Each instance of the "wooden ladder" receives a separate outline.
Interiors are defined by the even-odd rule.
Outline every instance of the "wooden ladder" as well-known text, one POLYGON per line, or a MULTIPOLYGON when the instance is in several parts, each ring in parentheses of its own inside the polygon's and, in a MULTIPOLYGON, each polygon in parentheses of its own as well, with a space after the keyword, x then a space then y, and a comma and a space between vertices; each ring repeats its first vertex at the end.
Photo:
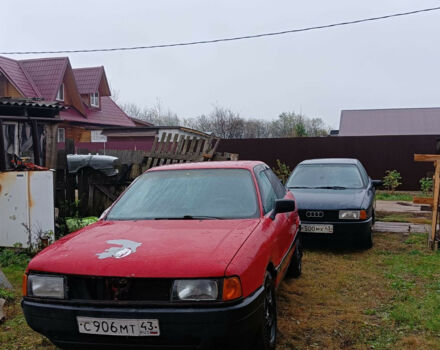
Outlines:
POLYGON ((414 161, 419 162, 433 162, 435 169, 433 178, 434 182, 433 191, 433 198, 414 197, 414 203, 429 205, 432 207, 432 220, 430 233, 428 237, 428 245, 431 249, 436 250, 438 249, 439 235, 439 231, 437 226, 439 219, 439 210, 438 212, 439 204, 440 180, 440 155, 426 154, 414 154, 414 161))

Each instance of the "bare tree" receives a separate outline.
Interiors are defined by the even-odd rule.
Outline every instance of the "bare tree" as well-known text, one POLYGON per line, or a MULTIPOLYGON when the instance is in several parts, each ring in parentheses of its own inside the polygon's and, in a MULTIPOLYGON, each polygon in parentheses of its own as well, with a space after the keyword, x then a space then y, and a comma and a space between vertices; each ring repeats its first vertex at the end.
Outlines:
POLYGON ((203 114, 197 117, 181 119, 178 115, 169 109, 165 109, 158 98, 152 107, 147 107, 140 109, 136 104, 130 103, 122 104, 121 107, 129 116, 147 121, 158 126, 184 126, 202 131, 208 133, 213 133, 218 137, 227 139, 234 138, 298 137, 315 136, 325 136, 329 134, 329 129, 325 124, 321 118, 308 118, 302 115, 291 112, 282 112, 276 120, 245 119, 240 117, 239 113, 235 112, 228 108, 217 106, 208 114, 203 114))

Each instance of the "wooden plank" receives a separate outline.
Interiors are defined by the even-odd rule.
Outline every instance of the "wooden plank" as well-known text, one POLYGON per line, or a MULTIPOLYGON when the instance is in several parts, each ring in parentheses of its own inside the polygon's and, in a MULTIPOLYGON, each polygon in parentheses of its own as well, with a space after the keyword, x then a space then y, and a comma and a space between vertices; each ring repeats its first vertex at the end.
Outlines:
POLYGON ((155 157, 153 160, 152 166, 151 166, 152 168, 158 165, 158 163, 160 160, 160 158, 155 157))
POLYGON ((186 154, 188 148, 188 144, 190 140, 190 136, 187 136, 185 139, 182 150, 181 150, 180 154, 184 155, 185 154, 186 154))
POLYGON ((413 203, 418 204, 423 204, 432 206, 434 201, 435 200, 431 197, 413 197, 413 203))
POLYGON ((195 150, 195 154, 197 157, 197 159, 200 155, 202 146, 204 144, 204 140, 203 139, 199 139, 198 138, 197 143, 195 150))
POLYGON ((155 152, 157 154, 161 153, 164 145, 166 136, 167 135, 164 131, 164 133, 162 133, 161 139, 159 144, 155 152))
POLYGON ((419 162, 429 162, 440 161, 440 154, 414 154, 414 161, 419 162))
POLYGON ((191 141, 190 147, 189 150, 188 154, 189 153, 191 156, 194 152, 194 150, 197 139, 196 137, 193 137, 191 141))
POLYGON ((209 159, 213 158, 215 152, 218 147, 220 140, 221 139, 217 138, 214 146, 208 153, 203 155, 204 157, 209 159))
POLYGON ((6 170, 6 154, 4 146, 5 145, 3 132, 2 121, 0 118, 0 171, 2 171, 6 170))
POLYGON ((94 184, 95 187, 99 190, 105 195, 113 201, 116 200, 117 196, 108 191, 106 187, 99 184, 94 184))
POLYGON ((87 208, 88 212, 87 212, 90 216, 93 211, 94 207, 94 186, 91 184, 89 184, 88 195, 88 204, 87 208))
POLYGON ((169 133, 166 138, 166 140, 163 150, 162 148, 162 153, 168 154, 171 153, 170 148, 170 143, 172 135, 173 134, 169 133))
POLYGON ((183 145, 183 144, 185 137, 184 135, 180 135, 180 136, 176 150, 175 154, 181 154, 182 149, 183 145))
POLYGON ((177 147, 177 143, 179 135, 178 134, 174 134, 173 140, 171 145, 170 152, 171 154, 175 154, 176 152, 177 147))
POLYGON ((43 165, 41 160, 40 147, 40 139, 38 135, 38 128, 36 120, 32 120, 31 123, 32 144, 33 153, 34 157, 34 164, 41 166, 43 165))
POLYGON ((439 202, 440 180, 440 163, 436 161, 435 165, 434 182, 434 187, 433 191, 434 195, 433 206, 433 211, 431 231, 430 242, 432 248, 435 248, 435 245, 436 231, 438 219, 438 208, 439 202))
POLYGON ((145 168, 143 169, 147 170, 150 169, 152 165, 153 159, 152 157, 148 157, 145 168))
POLYGON ((155 152, 158 142, 158 136, 155 136, 152 146, 150 150, 150 152, 155 152))

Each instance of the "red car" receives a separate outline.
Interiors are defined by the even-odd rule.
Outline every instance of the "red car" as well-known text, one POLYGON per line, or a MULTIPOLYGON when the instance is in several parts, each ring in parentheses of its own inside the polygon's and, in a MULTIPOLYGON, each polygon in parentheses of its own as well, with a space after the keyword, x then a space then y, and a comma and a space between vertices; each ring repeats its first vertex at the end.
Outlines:
POLYGON ((302 252, 298 234, 299 220, 292 193, 288 192, 268 166, 258 161, 230 161, 167 165, 149 170, 134 181, 98 222, 59 240, 36 256, 29 264, 24 277, 22 309, 30 327, 46 336, 57 346, 89 348, 94 346, 158 348, 165 347, 203 347, 269 349, 275 348, 277 312, 275 290, 286 273, 296 277, 300 275, 302 252))

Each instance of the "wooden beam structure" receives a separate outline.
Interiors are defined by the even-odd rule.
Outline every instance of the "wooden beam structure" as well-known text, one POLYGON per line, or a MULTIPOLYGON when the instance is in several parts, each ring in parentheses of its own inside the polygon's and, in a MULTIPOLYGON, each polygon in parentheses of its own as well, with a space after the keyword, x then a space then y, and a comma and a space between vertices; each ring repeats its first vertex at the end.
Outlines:
MULTIPOLYGON (((432 215, 431 230, 430 234, 428 238, 428 244, 432 250, 437 250, 438 248, 439 237, 437 228, 439 219, 439 206, 440 184, 440 155, 434 154, 414 154, 414 161, 419 162, 433 162, 434 164, 435 170, 433 178, 433 198, 427 198, 425 203, 431 205, 432 209, 432 215)), ((418 203, 422 203, 422 198, 417 198, 418 203)))
POLYGON ((0 118, 0 171, 5 171, 6 169, 6 159, 5 144, 3 134, 3 128, 2 121, 0 118))
POLYGON ((433 206, 434 201, 432 197, 413 197, 413 203, 417 204, 421 204, 433 206))

